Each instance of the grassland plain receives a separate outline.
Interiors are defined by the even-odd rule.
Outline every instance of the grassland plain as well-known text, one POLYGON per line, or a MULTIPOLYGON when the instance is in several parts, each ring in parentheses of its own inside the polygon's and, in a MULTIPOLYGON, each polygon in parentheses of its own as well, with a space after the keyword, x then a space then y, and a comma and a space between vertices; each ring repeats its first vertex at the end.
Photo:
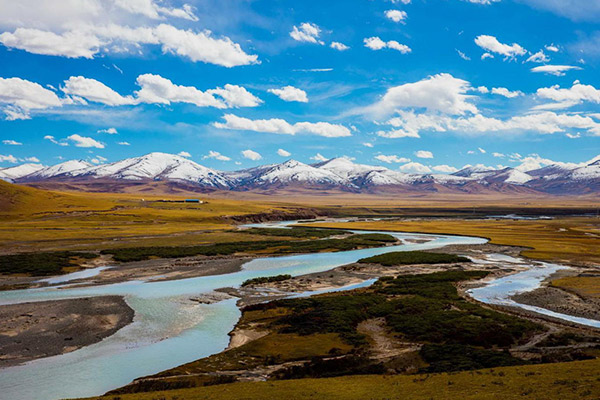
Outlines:
POLYGON ((554 219, 532 220, 482 219, 424 219, 369 221, 362 221, 343 223, 325 223, 315 224, 310 226, 347 229, 414 232, 465 235, 484 237, 489 238, 492 244, 519 246, 531 248, 522 252, 522 256, 541 260, 572 263, 600 263, 600 219, 595 217, 562 217, 554 219))

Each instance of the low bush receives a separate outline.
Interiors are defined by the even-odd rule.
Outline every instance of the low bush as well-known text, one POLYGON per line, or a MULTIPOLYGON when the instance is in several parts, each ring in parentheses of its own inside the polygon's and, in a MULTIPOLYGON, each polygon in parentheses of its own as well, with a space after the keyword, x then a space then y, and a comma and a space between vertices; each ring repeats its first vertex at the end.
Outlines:
POLYGON ((291 275, 287 274, 280 274, 280 275, 265 277, 259 277, 246 280, 241 284, 242 287, 254 284, 259 284, 275 282, 279 282, 291 279, 292 277, 291 275))
POLYGON ((468 258, 451 254, 433 253, 418 251, 403 251, 398 252, 392 252, 366 258, 360 259, 358 263, 367 263, 380 264, 386 266, 420 264, 435 264, 450 263, 471 262, 468 258))
POLYGON ((78 266, 82 260, 92 259, 98 257, 95 253, 60 251, 58 252, 26 253, 0 256, 0 274, 26 274, 34 276, 40 276, 55 275, 65 273, 64 268, 78 266))

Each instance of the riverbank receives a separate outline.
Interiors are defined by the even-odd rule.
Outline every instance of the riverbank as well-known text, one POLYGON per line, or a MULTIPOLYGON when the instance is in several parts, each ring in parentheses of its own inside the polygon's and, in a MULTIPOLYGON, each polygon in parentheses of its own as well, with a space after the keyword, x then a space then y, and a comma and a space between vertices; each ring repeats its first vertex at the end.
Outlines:
POLYGON ((41 358, 67 353, 98 342, 105 338, 110 336, 133 321, 134 313, 121 296, 104 296, 97 297, 5 305, 0 308, 0 347, 2 351, 0 358, 0 369, 41 358))

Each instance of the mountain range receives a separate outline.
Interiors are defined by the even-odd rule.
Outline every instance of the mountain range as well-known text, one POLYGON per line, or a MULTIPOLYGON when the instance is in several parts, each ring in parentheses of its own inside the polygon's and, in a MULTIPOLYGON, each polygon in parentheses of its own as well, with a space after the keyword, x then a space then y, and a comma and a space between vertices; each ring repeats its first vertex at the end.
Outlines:
POLYGON ((338 190, 357 193, 428 193, 432 192, 451 193, 546 193, 558 195, 574 195, 600 192, 600 158, 576 166, 554 165, 527 171, 508 167, 500 169, 478 166, 470 166, 451 174, 410 174, 380 166, 358 164, 346 158, 336 158, 313 164, 306 164, 293 160, 236 171, 220 171, 203 166, 185 157, 164 153, 156 152, 107 164, 94 165, 82 160, 73 160, 50 166, 38 164, 25 164, 0 170, 0 179, 14 183, 33 184, 47 182, 61 183, 106 182, 108 192, 110 183, 130 184, 157 181, 163 181, 173 185, 182 185, 189 189, 201 191, 225 190, 232 191, 270 191, 287 188, 301 188, 309 190, 338 190))

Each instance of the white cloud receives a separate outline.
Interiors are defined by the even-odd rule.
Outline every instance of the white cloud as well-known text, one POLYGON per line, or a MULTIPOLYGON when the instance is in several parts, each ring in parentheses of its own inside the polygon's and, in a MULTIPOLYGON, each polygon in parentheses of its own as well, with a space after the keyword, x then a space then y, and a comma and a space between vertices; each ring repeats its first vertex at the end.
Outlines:
POLYGON ((405 11, 395 10, 387 10, 385 13, 386 18, 390 19, 391 20, 396 23, 405 21, 407 17, 407 13, 405 11))
POLYGON ((539 51, 531 55, 526 61, 528 62, 545 63, 550 61, 550 59, 542 50, 539 51))
POLYGON ((58 2, 51 0, 21 0, 15 3, 8 0, 1 0, 0 7, 4 12, 0 16, 0 26, 17 28, 12 32, 8 31, 0 34, 0 43, 7 47, 20 49, 36 54, 60 56, 75 58, 92 58, 98 54, 114 52, 140 54, 142 45, 159 45, 164 53, 172 53, 193 60, 229 67, 258 63, 258 57, 244 52, 239 45, 227 37, 215 37, 209 30, 197 31, 179 29, 167 23, 156 24, 157 21, 173 17, 197 21, 192 6, 185 4, 180 8, 163 7, 159 2, 148 0, 62 0, 58 2))
POLYGON ((281 148, 277 150, 277 154, 280 156, 284 157, 288 157, 291 156, 291 153, 281 148))
POLYGON ((484 60, 488 58, 492 59, 496 57, 490 53, 486 52, 481 55, 481 60, 484 60))
POLYGON ((141 89, 135 92, 138 102, 149 103, 169 104, 174 103, 188 103, 193 104, 199 107, 213 107, 222 109, 226 108, 245 107, 255 107, 261 104, 262 100, 253 95, 244 88, 236 85, 227 84, 222 88, 211 89, 204 92, 192 86, 185 86, 173 84, 170 80, 159 75, 149 74, 144 74, 137 77, 137 82, 141 89), (215 96, 221 97, 221 99, 216 98, 215 96))
POLYGON ((116 128, 112 127, 111 128, 103 129, 97 131, 97 133, 104 133, 113 135, 114 134, 118 134, 118 132, 116 128))
POLYGON ((568 133, 567 132, 566 137, 567 137, 571 139, 576 139, 581 137, 581 134, 579 133, 574 134, 568 133))
POLYGON ((472 88, 469 82, 461 79, 455 78, 451 75, 446 73, 441 73, 427 78, 420 81, 389 88, 385 94, 379 102, 370 107, 370 110, 378 114, 390 114, 398 110, 406 108, 423 108, 429 111, 436 111, 448 114, 457 114, 462 115, 466 113, 477 113, 478 111, 475 105, 469 102, 470 96, 466 94, 472 88))
POLYGON ((23 160, 23 161, 30 162, 39 163, 40 161, 37 157, 33 156, 29 157, 25 157, 23 160))
POLYGON ((252 150, 248 149, 241 152, 241 153, 245 159, 246 158, 255 161, 262 159, 262 156, 258 153, 252 150))
POLYGON ((0 154, 0 162, 4 162, 17 163, 18 161, 18 159, 12 155, 4 155, 0 154))
POLYGON ((222 88, 209 89, 203 92, 195 87, 178 85, 160 75, 144 74, 137 77, 136 82, 141 88, 135 92, 135 96, 129 95, 123 96, 104 84, 96 80, 79 76, 69 78, 61 89, 65 94, 75 97, 111 106, 134 105, 141 103, 159 104, 184 103, 194 104, 199 107, 213 107, 221 109, 243 107, 255 107, 261 104, 262 100, 252 94, 242 87, 235 85, 227 84, 222 88))
POLYGON ((487 152, 486 150, 480 147, 478 147, 478 151, 482 154, 486 154, 487 152))
POLYGON ((319 162, 327 161, 329 159, 318 153, 314 156, 309 158, 312 160, 319 162))
POLYGON ((126 146, 130 146, 130 143, 125 141, 121 142, 119 142, 118 145, 126 146))
POLYGON ((2 106, 2 110, 6 115, 6 120, 29 119, 31 110, 40 110, 55 107, 59 107, 63 104, 56 94, 52 91, 47 89, 36 83, 18 78, 0 78, 0 106, 2 106))
POLYGON ((396 155, 385 155, 381 154, 374 157, 374 158, 378 160, 389 164, 390 163, 407 163, 411 161, 409 158, 401 157, 400 157, 396 155))
POLYGON ((421 158, 434 158, 432 152, 423 150, 419 150, 414 153, 416 157, 421 158))
POLYGON ((430 173, 431 169, 427 166, 417 162, 410 162, 399 167, 399 170, 403 172, 410 173, 419 173, 417 174, 430 173))
POLYGON ((475 90, 479 92, 479 93, 486 94, 490 92, 488 88, 484 86, 480 86, 474 89, 475 90))
POLYGON ((344 51, 349 49, 350 47, 340 42, 333 41, 332 43, 331 41, 330 47, 336 50, 340 51, 344 51))
POLYGON ((244 130, 259 132, 294 135, 298 133, 307 133, 325 137, 340 137, 351 136, 350 130, 342 125, 332 124, 325 122, 318 122, 314 123, 308 122, 299 122, 292 125, 285 120, 276 118, 270 119, 253 120, 241 117, 231 114, 227 114, 223 116, 225 123, 221 123, 217 122, 212 125, 221 129, 244 130))
POLYGON ((221 161, 229 161, 232 159, 231 158, 221 154, 221 153, 216 151, 210 150, 208 154, 202 157, 202 159, 215 159, 221 161))
POLYGON ((504 158, 505 156, 505 154, 497 152, 494 152, 492 153, 493 157, 500 158, 504 158))
POLYGON ((295 41, 305 42, 323 45, 325 43, 319 39, 321 30, 315 23, 304 22, 298 27, 294 25, 290 35, 295 41))
POLYGON ((102 143, 97 141, 90 137, 85 137, 78 134, 74 134, 67 137, 67 139, 73 142, 76 147, 91 148, 97 148, 102 149, 106 146, 102 143))
POLYGON ((581 70, 582 68, 576 66, 562 65, 543 65, 545 66, 540 66, 532 68, 531 71, 537 73, 544 73, 553 75, 558 76, 564 76, 567 71, 574 70, 581 70))
POLYGON ((545 88, 539 88, 536 93, 538 97, 551 100, 568 106, 582 103, 583 102, 589 102, 597 104, 600 104, 600 89, 596 89, 594 86, 581 84, 579 81, 575 81, 571 87, 572 88, 561 88, 557 85, 545 88))
POLYGON ((373 148, 374 147, 373 143, 367 142, 363 142, 362 145, 369 148, 373 148))
POLYGON ((430 168, 437 172, 448 173, 453 173, 458 171, 458 169, 454 167, 447 165, 437 165, 430 168))
POLYGON ((129 105, 136 104, 136 100, 131 96, 123 96, 118 93, 104 84, 94 79, 86 78, 82 76, 73 76, 64 82, 64 86, 60 88, 65 94, 84 98, 90 101, 97 102, 111 106, 129 105))
POLYGON ((6 139, 8 140, 4 140, 1 142, 5 145, 13 145, 18 146, 22 145, 22 143, 11 139, 6 139))
POLYGON ((518 44, 514 43, 511 45, 504 44, 498 41, 496 37, 488 35, 481 35, 475 38, 475 42, 478 46, 482 48, 488 52, 499 54, 504 56, 507 58, 513 58, 526 54, 528 50, 526 50, 518 44))
POLYGON ((190 158, 191 156, 192 155, 188 152, 186 151, 182 151, 177 154, 177 155, 181 157, 190 158))
POLYGON ((524 95, 524 93, 520 91, 511 91, 506 88, 500 87, 498 88, 492 88, 491 92, 494 94, 497 94, 505 97, 510 98, 518 97, 524 95))
POLYGON ((558 47, 553 44, 550 44, 545 46, 545 49, 552 52, 558 52, 561 50, 558 47))
POLYGON ((474 4, 489 5, 490 5, 496 2, 500 2, 500 0, 463 0, 474 4))
POLYGON ((458 54, 462 59, 466 61, 470 61, 472 59, 466 55, 466 54, 461 51, 457 49, 456 50, 458 54))
POLYGON ((305 91, 295 87, 289 85, 278 89, 268 89, 268 92, 274 94, 283 100, 289 102, 302 102, 307 103, 308 101, 307 93, 305 91))
POLYGON ((380 50, 386 48, 397 50, 403 54, 411 53, 411 48, 394 40, 391 40, 386 42, 382 40, 378 37, 370 37, 363 40, 365 47, 369 48, 372 50, 380 50))

